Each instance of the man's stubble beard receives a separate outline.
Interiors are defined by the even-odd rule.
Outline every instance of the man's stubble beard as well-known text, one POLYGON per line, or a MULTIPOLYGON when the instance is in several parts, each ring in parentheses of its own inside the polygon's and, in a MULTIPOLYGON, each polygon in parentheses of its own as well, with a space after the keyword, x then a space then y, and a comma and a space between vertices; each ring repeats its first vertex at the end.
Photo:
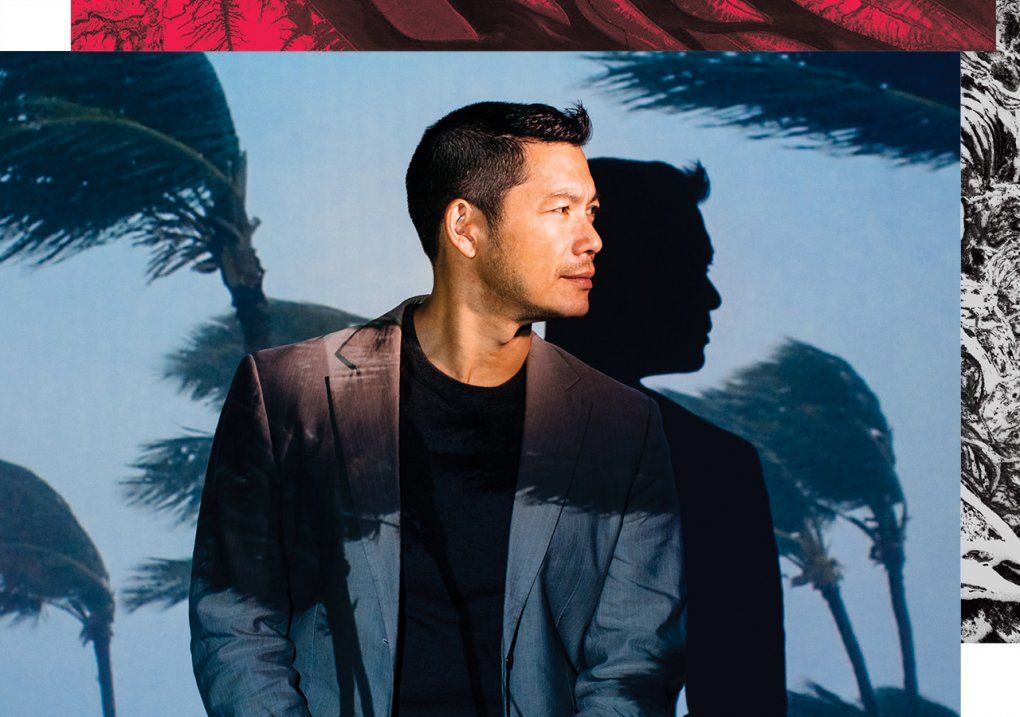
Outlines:
POLYGON ((486 266, 482 276, 491 294, 496 300, 495 310, 521 324, 529 324, 557 318, 569 318, 575 315, 552 307, 539 305, 530 300, 527 295, 526 283, 521 273, 514 265, 507 247, 507 243, 495 225, 489 230, 493 249, 491 262, 486 266))

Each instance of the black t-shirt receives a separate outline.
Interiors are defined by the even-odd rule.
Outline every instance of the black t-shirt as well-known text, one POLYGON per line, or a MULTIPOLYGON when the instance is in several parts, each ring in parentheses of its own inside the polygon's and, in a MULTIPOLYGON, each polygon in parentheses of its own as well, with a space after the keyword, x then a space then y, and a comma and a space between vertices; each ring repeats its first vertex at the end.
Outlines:
POLYGON ((447 376, 430 363, 420 347, 413 325, 413 307, 408 308, 404 318, 401 344, 399 453, 401 504, 401 568, 400 635, 397 660, 395 712, 400 717, 442 717, 480 715, 496 717, 502 714, 501 665, 502 620, 508 540, 519 458, 524 410, 524 368, 504 384, 490 388, 467 385, 447 376))

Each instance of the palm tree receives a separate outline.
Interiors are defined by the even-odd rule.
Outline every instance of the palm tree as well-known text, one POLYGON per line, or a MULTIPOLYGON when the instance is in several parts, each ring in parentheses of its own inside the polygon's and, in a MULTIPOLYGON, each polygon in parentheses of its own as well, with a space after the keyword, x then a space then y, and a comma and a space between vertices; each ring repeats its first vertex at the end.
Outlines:
POLYGON ((0 616, 10 616, 16 621, 39 617, 46 605, 68 612, 83 625, 80 636, 84 644, 91 643, 97 660, 103 717, 114 717, 115 709, 110 652, 114 611, 114 600, 107 573, 99 552, 66 503, 45 481, 28 469, 0 460, 0 612, 0 616))
POLYGON ((595 55, 605 71, 593 80, 621 97, 631 108, 685 113, 701 119, 706 125, 740 127, 752 138, 786 138, 796 148, 818 149, 841 155, 878 155, 899 163, 921 164, 935 168, 953 165, 959 158, 958 126, 959 120, 958 63, 954 56, 935 54, 872 57, 862 53, 727 53, 722 55, 695 53, 632 53, 625 55, 595 55))
MULTIPOLYGON (((150 442, 142 447, 142 457, 131 466, 139 472, 122 482, 128 504, 140 506, 168 516, 175 525, 197 520, 205 472, 212 446, 212 434, 190 429, 182 436, 150 442)), ((164 378, 176 382, 179 390, 215 409, 222 405, 238 362, 247 353, 237 315, 227 313, 195 328, 183 347, 167 356, 164 378)), ((187 598, 191 569, 190 557, 172 560, 155 558, 138 567, 132 582, 125 592, 125 604, 130 611, 149 604, 168 608, 187 598)), ((323 305, 270 299, 268 308, 278 344, 291 343, 365 322, 361 317, 323 305)))
POLYGON ((885 568, 898 632, 904 677, 904 691, 908 698, 906 715, 917 715, 918 691, 916 656, 903 576, 905 527, 907 516, 903 492, 894 468, 891 432, 874 393, 846 361, 807 344, 791 340, 784 343, 772 358, 741 370, 721 388, 705 391, 695 403, 680 397, 680 401, 696 412, 712 411, 705 417, 741 434, 782 465, 807 498, 862 530, 872 542, 871 557, 885 568))
POLYGON ((195 54, 87 55, 6 53, 0 59, 0 261, 30 260, 37 266, 59 261, 90 248, 118 241, 150 249, 149 279, 161 278, 185 267, 204 273, 218 272, 230 293, 248 351, 270 345, 268 306, 262 287, 263 271, 251 241, 259 220, 249 217, 245 206, 246 165, 221 86, 206 57, 195 54))

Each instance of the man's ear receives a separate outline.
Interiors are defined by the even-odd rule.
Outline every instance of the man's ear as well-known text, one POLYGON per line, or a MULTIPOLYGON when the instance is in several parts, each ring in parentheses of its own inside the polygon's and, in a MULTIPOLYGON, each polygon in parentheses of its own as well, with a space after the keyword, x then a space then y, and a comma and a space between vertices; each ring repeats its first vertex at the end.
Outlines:
POLYGON ((446 243, 453 249, 467 258, 473 258, 477 253, 478 245, 486 226, 486 220, 481 210, 463 198, 456 198, 449 203, 444 214, 440 241, 446 243))

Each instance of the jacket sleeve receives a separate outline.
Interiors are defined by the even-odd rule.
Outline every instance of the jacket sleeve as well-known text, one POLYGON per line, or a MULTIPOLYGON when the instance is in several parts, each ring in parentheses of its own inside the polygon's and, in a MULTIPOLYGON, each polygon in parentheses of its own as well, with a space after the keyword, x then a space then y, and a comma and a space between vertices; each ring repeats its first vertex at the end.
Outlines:
POLYGON ((281 538, 280 476, 274 458, 267 416, 255 360, 248 355, 237 369, 216 429, 204 486, 198 520, 189 603, 192 660, 198 687, 208 714, 214 717, 247 717, 262 716, 309 717, 305 698, 297 687, 298 675, 292 666, 296 650, 287 635, 291 614, 281 538))
POLYGON ((678 501, 659 407, 649 399, 650 411, 642 453, 602 592, 584 641, 585 664, 575 683, 575 699, 579 715, 590 717, 613 715, 632 717, 672 717, 684 677, 685 604, 678 501))

